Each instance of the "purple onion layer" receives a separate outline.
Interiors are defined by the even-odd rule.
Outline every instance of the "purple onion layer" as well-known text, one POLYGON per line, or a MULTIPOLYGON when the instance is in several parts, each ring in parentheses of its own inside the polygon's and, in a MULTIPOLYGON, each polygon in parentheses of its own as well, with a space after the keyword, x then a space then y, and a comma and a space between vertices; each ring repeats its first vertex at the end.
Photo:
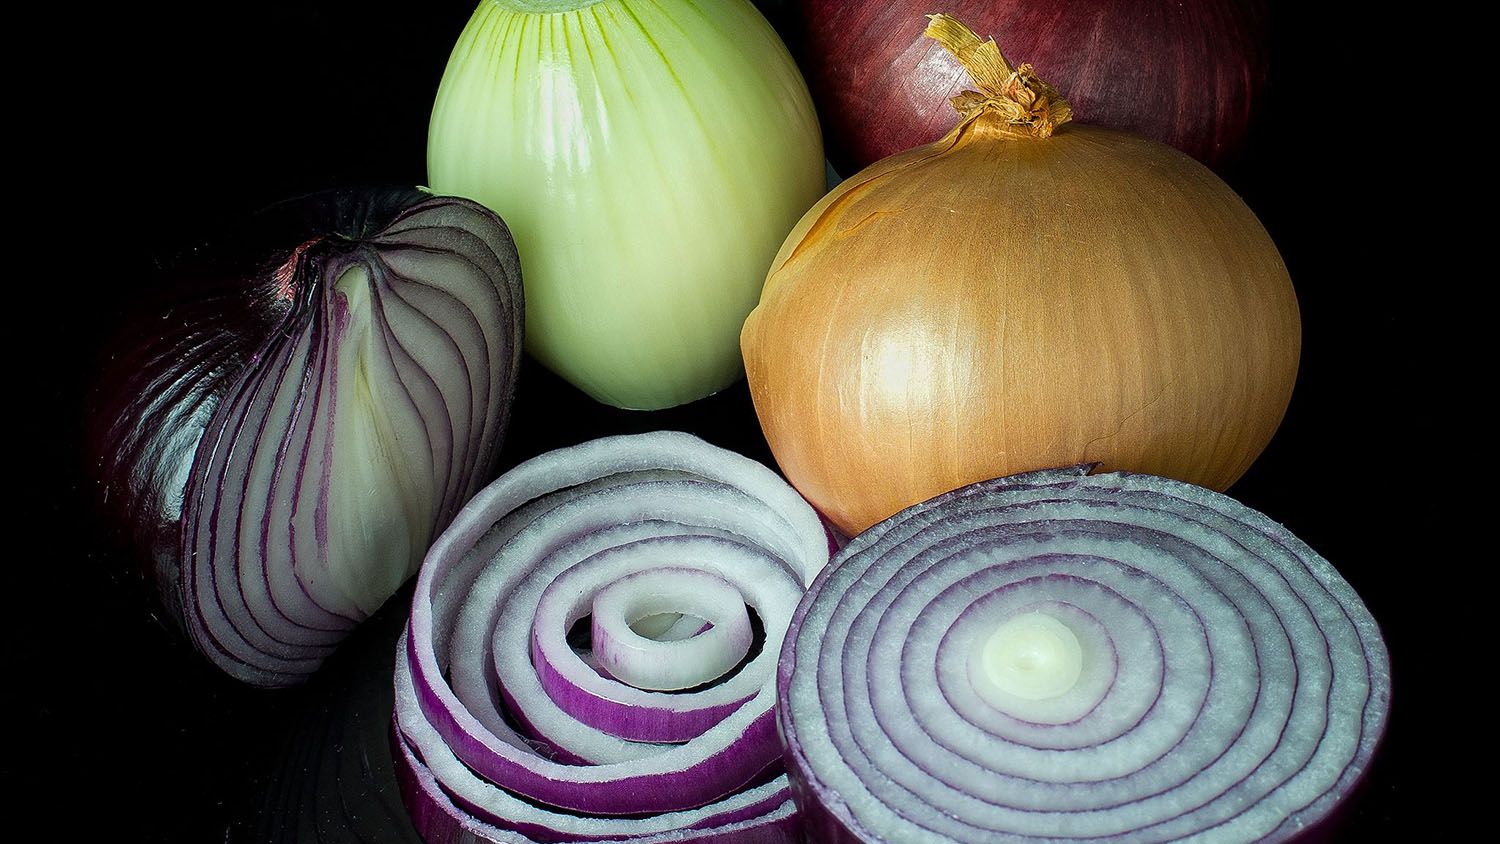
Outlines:
POLYGON ((1389 657, 1375 621, 1353 590, 1328 562, 1267 517, 1215 492, 1159 477, 1121 473, 1087 476, 1083 467, 978 483, 905 510, 855 538, 813 584, 785 639, 778 675, 778 723, 797 802, 812 840, 831 842, 1284 841, 1318 827, 1356 784, 1382 735, 1390 701, 1389 657), (1063 679, 1041 691, 1010 676, 1063 679))
MULTIPOLYGON (((773 724, 775 665, 783 635, 806 585, 828 561, 827 537, 815 512, 770 469, 685 434, 661 433, 605 438, 540 456, 511 470, 475 497, 434 545, 423 564, 396 672, 396 740, 407 802, 430 844, 455 841, 779 842, 796 840, 796 823, 773 724), (722 589, 738 590, 740 609, 760 620, 762 642, 727 672, 724 658, 703 659, 704 676, 684 679, 681 692, 637 688, 601 672, 588 644, 571 640, 569 630, 589 628, 588 613, 597 597, 635 589, 627 601, 604 602, 649 614, 662 659, 708 634, 697 611, 717 616, 725 607, 692 601, 673 611, 675 588, 650 589, 674 573, 701 572, 722 589)), ((647 620, 621 616, 615 628, 647 620)))
POLYGON ((342 639, 414 573, 428 544, 488 476, 498 454, 518 370, 523 319, 518 259, 507 226, 491 212, 470 201, 406 189, 325 192, 282 203, 258 214, 222 242, 195 251, 170 265, 158 289, 147 294, 100 388, 95 446, 104 502, 152 573, 164 602, 202 652, 226 673, 254 685, 296 684, 317 668, 342 639))

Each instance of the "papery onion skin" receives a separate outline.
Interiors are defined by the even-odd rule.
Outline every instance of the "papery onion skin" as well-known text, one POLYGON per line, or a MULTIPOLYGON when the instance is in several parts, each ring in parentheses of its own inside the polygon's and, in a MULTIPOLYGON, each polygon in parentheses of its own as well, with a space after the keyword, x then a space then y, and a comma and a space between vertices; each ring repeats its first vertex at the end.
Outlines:
POLYGON ((842 172, 853 172, 886 157, 938 139, 958 122, 947 101, 968 84, 955 60, 922 36, 923 14, 942 10, 995 37, 1010 56, 1035 65, 1039 74, 1067 94, 1081 122, 1125 130, 1172 145, 1219 171, 1231 167, 1242 156, 1251 121, 1266 92, 1270 57, 1266 10, 1261 0, 1047 0, 962 0, 941 4, 865 0, 801 0, 799 21, 806 44, 802 61, 825 124, 830 153, 842 172))
MULTIPOLYGON (((771 710, 778 645, 805 587, 828 560, 828 535, 814 510, 769 468, 676 431, 600 439, 541 455, 508 472, 476 496, 431 548, 418 579, 407 635, 398 647, 395 718, 398 773, 417 828, 431 841, 606 840, 739 843, 795 841, 796 828, 771 710), (687 568, 713 576, 739 593, 761 621, 764 642, 727 673, 687 679, 691 692, 667 693, 627 685, 594 668, 591 655, 565 638, 602 593, 649 603, 656 614, 668 593, 631 591, 687 568)), ((741 609, 720 596, 697 611, 720 617, 741 609)))
POLYGON ((167 263, 130 315, 95 395, 92 447, 103 506, 154 582, 165 607, 213 664, 237 679, 259 686, 294 685, 312 673, 338 642, 415 571, 425 546, 492 471, 508 417, 519 361, 523 318, 518 259, 503 221, 477 203, 406 188, 328 190, 280 203, 252 216, 221 238, 167 263))
MULTIPOLYGON (((1323 841, 1337 827, 1338 811, 1367 770, 1386 726, 1391 696, 1391 665, 1377 624, 1351 587, 1330 564, 1277 523, 1225 496, 1169 479, 1124 473, 1080 477, 1093 467, 1083 466, 981 482, 909 508, 856 538, 814 582, 788 633, 779 671, 778 724, 808 839, 831 844, 946 841, 1323 841), (1200 637, 1208 650, 1202 673, 1169 667, 1144 715, 1103 742, 1070 743, 1057 735, 1058 750, 1040 752, 1014 736, 1048 729, 987 710, 1002 731, 962 717, 931 662, 933 629, 942 636, 937 655, 975 608, 1011 589, 1023 600, 1051 601, 1057 579, 1096 586, 1112 583, 1134 593, 1135 612, 1148 621, 1167 660, 1181 663, 1200 637), (1205 762, 1176 783, 1154 781, 1178 757, 1198 753, 1205 762), (1182 722, 1187 693, 1205 694, 1197 716, 1182 722), (1148 735, 1176 717, 1186 732, 1148 735), (1159 755, 1128 752, 1154 740, 1166 749, 1159 755), (992 774, 968 773, 976 758, 993 763, 992 774), (910 781, 906 764, 930 771, 930 780, 910 781), (954 734, 979 736, 969 744, 952 744, 954 734), (1172 613, 1190 621, 1186 629, 1170 623, 1172 613)), ((1145 652, 1119 650, 1118 677, 1129 677, 1145 652)), ((1108 710, 1117 678, 1099 706, 1108 710)), ((1086 718, 1051 729, 1064 734, 1086 718)))
POLYGON ((972 117, 942 141, 890 157, 847 179, 809 211, 787 238, 768 276, 761 303, 746 321, 741 339, 749 383, 763 431, 786 477, 826 516, 850 535, 915 502, 977 480, 1079 461, 1168 476, 1223 490, 1241 476, 1269 442, 1290 401, 1300 354, 1300 319, 1295 294, 1276 246, 1249 208, 1209 169, 1165 145, 1108 129, 1065 122, 1049 137, 1025 137, 989 110, 972 117))
POLYGON ((746 0, 700 3, 683 0, 489 0, 480 4, 453 51, 433 108, 428 145, 428 178, 435 190, 473 198, 500 212, 513 229, 522 256, 527 292, 528 352, 598 401, 629 409, 657 409, 693 401, 728 386, 742 373, 736 341, 739 326, 756 301, 764 274, 784 234, 825 190, 821 137, 807 88, 779 37, 746 0))

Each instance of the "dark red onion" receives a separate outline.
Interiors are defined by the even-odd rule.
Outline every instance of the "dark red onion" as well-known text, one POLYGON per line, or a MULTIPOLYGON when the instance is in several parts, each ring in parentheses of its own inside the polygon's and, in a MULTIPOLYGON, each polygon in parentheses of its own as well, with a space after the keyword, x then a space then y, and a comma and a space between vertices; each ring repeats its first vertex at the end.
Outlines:
POLYGON ((478 841, 793 842, 798 838, 773 719, 775 665, 781 639, 806 584, 828 562, 827 536, 817 514, 776 473, 753 461, 677 432, 605 438, 542 455, 516 467, 477 495, 431 548, 422 568, 396 670, 397 764, 412 817, 429 844, 478 841), (673 678, 680 693, 632 686, 601 673, 588 649, 564 639, 590 612, 623 611, 621 627, 659 616, 668 604, 688 623, 666 625, 657 640, 674 639, 660 658, 696 662, 701 676, 673 678), (733 615, 749 606, 762 623, 764 644, 728 671, 693 612, 727 628, 731 651, 745 643, 733 615), (739 595, 683 602, 679 590, 698 584, 683 569, 698 570, 739 595))
POLYGON ((940 5, 902 0, 800 0, 804 66, 835 166, 846 176, 886 156, 940 139, 959 119, 948 100, 966 87, 968 78, 949 54, 922 35, 928 13, 949 13, 983 36, 993 37, 1009 60, 1029 63, 1071 103, 1076 121, 1128 130, 1174 146, 1220 170, 1240 156, 1254 108, 1265 91, 1269 57, 1265 9, 1259 0, 958 0, 940 5))
POLYGON ((1377 624, 1351 587, 1329 563, 1273 521, 1218 493, 1159 477, 1118 473, 1081 477, 1084 466, 978 483, 905 510, 856 537, 815 582, 787 633, 778 674, 778 722, 787 747, 787 765, 811 840, 822 842, 1033 841, 1284 841, 1320 826, 1360 779, 1383 731, 1390 702, 1390 661, 1377 624))
POLYGON ((95 449, 103 500, 150 569, 164 602, 202 652, 227 674, 259 686, 288 685, 307 677, 360 620, 376 610, 416 568, 430 540, 489 475, 501 443, 517 373, 523 316, 518 259, 504 222, 476 203, 407 189, 325 192, 280 204, 257 215, 223 241, 175 261, 131 323, 100 389, 95 449))

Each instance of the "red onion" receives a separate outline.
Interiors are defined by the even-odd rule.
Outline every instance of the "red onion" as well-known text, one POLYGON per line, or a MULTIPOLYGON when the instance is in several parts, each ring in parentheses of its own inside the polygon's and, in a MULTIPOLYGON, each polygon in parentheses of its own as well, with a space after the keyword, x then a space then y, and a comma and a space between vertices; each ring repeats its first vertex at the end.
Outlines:
POLYGON ((207 658, 235 678, 266 687, 294 683, 312 673, 354 626, 375 610, 414 572, 428 543, 486 478, 499 451, 519 361, 522 310, 518 260, 507 228, 493 213, 470 201, 399 190, 327 192, 284 203, 255 216, 229 239, 187 256, 168 270, 155 310, 131 323, 134 332, 106 375, 98 413, 105 426, 95 442, 104 500, 150 565, 165 603, 207 658))
POLYGON ((801 0, 806 49, 803 63, 836 166, 848 174, 890 155, 939 139, 959 121, 948 99, 962 92, 968 80, 956 61, 923 35, 927 13, 946 12, 1003 45, 1007 57, 1034 65, 1038 75, 1067 95, 1077 121, 1126 130, 1173 145, 1217 169, 1232 163, 1240 154, 1256 103, 1264 93, 1268 70, 1266 16, 1261 0, 1046 0, 955 0, 941 6, 907 0, 801 0))
POLYGON ((396 673, 398 760, 408 806, 428 844, 473 840, 794 841, 793 811, 774 733, 774 667, 782 637, 806 585, 828 560, 827 538, 817 514, 781 479, 762 465, 678 432, 605 438, 543 455, 516 467, 477 495, 433 546, 422 567, 396 673), (590 650, 568 636, 587 619, 596 636, 590 650), (749 605, 763 630, 764 644, 754 649, 749 605))
POLYGON ((1373 617, 1332 566, 1279 525, 1221 494, 1159 477, 1121 473, 1082 477, 1083 466, 978 483, 904 510, 856 538, 813 585, 786 637, 778 677, 779 719, 797 799, 813 841, 1285 841, 1325 821, 1363 773, 1384 727, 1390 696, 1389 657, 1373 617))

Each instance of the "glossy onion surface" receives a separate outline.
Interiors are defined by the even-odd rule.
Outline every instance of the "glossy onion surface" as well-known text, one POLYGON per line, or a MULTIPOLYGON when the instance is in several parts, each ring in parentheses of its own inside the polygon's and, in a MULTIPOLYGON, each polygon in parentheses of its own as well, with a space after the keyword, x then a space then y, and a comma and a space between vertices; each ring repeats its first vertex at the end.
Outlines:
POLYGON ((742 372, 735 339, 744 317, 754 307, 766 269, 786 232, 825 189, 821 137, 806 86, 778 36, 746 0, 705 3, 683 0, 482 1, 455 47, 436 99, 429 131, 428 178, 437 191, 471 197, 500 212, 514 231, 524 267, 527 302, 527 349, 544 364, 601 402, 632 409, 655 409, 689 402, 726 387, 742 372))
POLYGON ((597 840, 790 844, 799 838, 772 717, 779 644, 805 587, 828 560, 827 535, 814 511, 769 468, 680 432, 608 437, 541 455, 508 472, 477 496, 432 547, 419 576, 408 630, 399 649, 396 677, 397 764, 412 817, 428 843, 597 840))
POLYGON ((1207 168, 1168 146, 1111 130, 1068 123, 1047 138, 1015 137, 983 115, 941 141, 882 161, 842 183, 805 216, 785 242, 741 338, 750 386, 765 434, 786 477, 825 515, 851 535, 910 504, 981 479, 1081 461, 1163 475, 1223 490, 1245 471, 1269 441, 1290 402, 1300 354, 1300 318, 1293 288, 1277 249, 1251 210, 1207 168))
POLYGON ((1256 105, 1266 94, 1269 54, 1265 5, 1259 0, 959 0, 938 5, 900 0, 802 0, 799 4, 807 42, 804 61, 837 166, 852 172, 885 157, 938 139, 959 122, 947 101, 967 85, 963 71, 949 55, 922 36, 926 13, 945 12, 963 20, 984 36, 993 36, 1015 61, 1032 63, 1040 75, 1066 94, 1080 122, 1122 129, 1172 145, 1218 170, 1231 164, 1241 155, 1256 105))

